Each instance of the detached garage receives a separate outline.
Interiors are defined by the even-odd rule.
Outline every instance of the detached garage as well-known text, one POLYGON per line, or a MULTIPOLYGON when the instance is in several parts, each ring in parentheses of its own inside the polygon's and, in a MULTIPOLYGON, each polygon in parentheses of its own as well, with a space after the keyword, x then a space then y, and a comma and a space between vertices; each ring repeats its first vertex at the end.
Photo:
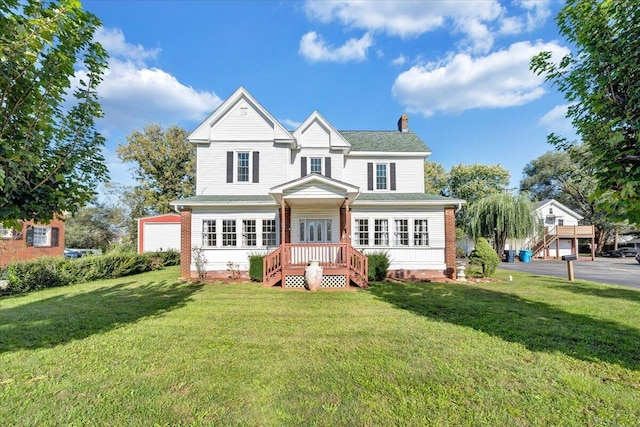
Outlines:
POLYGON ((172 250, 180 251, 181 235, 181 220, 179 214, 166 214, 141 218, 138 219, 138 253, 172 250))

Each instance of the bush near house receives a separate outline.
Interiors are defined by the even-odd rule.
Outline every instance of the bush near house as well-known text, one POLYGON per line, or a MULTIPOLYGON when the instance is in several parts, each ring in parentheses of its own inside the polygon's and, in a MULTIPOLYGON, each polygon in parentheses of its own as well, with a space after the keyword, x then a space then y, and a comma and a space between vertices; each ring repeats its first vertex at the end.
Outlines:
POLYGON ((498 255, 485 238, 480 237, 477 241, 474 248, 469 257, 472 265, 478 265, 482 267, 482 273, 483 277, 489 277, 494 273, 500 261, 498 255))
POLYGON ((264 254, 250 254, 249 257, 249 275, 252 281, 262 282, 263 278, 263 260, 265 256, 264 254))
POLYGON ((369 268, 368 273, 368 280, 373 281, 379 281, 384 280, 387 276, 387 272, 391 263, 387 252, 376 252, 374 253, 366 254, 368 261, 369 268))
POLYGON ((179 265, 181 255, 176 251, 167 251, 165 252, 150 252, 142 254, 130 253, 116 253, 99 256, 90 256, 77 259, 55 258, 43 258, 36 260, 12 264, 8 266, 5 273, 7 282, 6 287, 0 290, 0 294, 14 294, 30 292, 34 290, 57 287, 102 279, 115 278, 161 269, 166 266, 179 265))

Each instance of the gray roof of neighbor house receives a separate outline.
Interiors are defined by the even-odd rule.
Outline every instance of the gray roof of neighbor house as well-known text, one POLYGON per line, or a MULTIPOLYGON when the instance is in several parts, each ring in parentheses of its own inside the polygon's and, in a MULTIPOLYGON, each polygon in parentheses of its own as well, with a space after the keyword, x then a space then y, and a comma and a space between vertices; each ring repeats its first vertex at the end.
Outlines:
POLYGON ((397 131, 339 131, 342 136, 351 144, 351 151, 382 152, 419 152, 430 153, 430 150, 417 134, 411 131, 405 133, 397 131))

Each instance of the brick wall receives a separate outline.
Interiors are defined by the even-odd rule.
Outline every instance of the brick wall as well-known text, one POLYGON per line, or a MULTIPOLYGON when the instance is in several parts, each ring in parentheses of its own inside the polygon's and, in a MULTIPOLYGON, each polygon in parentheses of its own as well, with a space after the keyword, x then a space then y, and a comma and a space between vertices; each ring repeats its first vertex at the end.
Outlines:
POLYGON ((445 207, 445 262, 447 267, 446 276, 455 280, 456 274, 456 248, 455 225, 455 209, 451 207, 445 207))
POLYGON ((9 239, 0 238, 0 269, 11 263, 31 260, 43 257, 61 257, 64 253, 65 238, 64 237, 64 221, 57 219, 47 224, 34 224, 58 229, 58 241, 56 246, 27 246, 26 237, 28 227, 34 225, 33 221, 23 222, 22 227, 17 238, 9 239))
POLYGON ((191 222, 192 214, 190 210, 180 210, 181 222, 181 250, 180 254, 181 276, 183 278, 191 278, 191 222))

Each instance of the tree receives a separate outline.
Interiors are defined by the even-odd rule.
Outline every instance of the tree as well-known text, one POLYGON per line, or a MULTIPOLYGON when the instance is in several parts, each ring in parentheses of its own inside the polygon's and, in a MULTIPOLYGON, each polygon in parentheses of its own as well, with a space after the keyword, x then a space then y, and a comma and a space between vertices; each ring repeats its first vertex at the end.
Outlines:
POLYGON ((170 212, 173 208, 168 204, 173 200, 194 195, 195 189, 195 147, 186 142, 187 132, 183 129, 174 125, 165 130, 158 124, 150 124, 145 126, 143 131, 134 130, 127 138, 128 145, 122 145, 117 148, 118 157, 125 162, 134 162, 138 165, 134 170, 134 176, 138 183, 133 190, 137 195, 136 199, 141 199, 148 210, 147 214, 161 214, 170 212))
POLYGON ((503 254, 507 238, 513 238, 517 239, 529 237, 535 232, 536 224, 533 214, 534 206, 526 193, 514 195, 505 192, 490 195, 474 202, 469 208, 470 226, 469 228, 472 238, 476 239, 483 237, 492 241, 497 255, 503 254))
MULTIPOLYGON (((640 3, 629 0, 568 0, 556 18, 560 32, 575 48, 575 53, 567 55, 557 64, 552 61, 550 52, 542 52, 532 59, 531 69, 556 85, 559 90, 571 104, 567 114, 581 138, 585 148, 584 162, 593 170, 596 187, 592 197, 609 216, 640 223, 640 55, 640 3)), ((551 134, 548 141, 563 149, 575 144, 559 136, 551 134)))
POLYGON ((449 175, 444 167, 438 163, 429 161, 425 161, 424 167, 424 171, 425 193, 427 194, 442 195, 446 193, 447 185, 449 179, 449 175))
POLYGON ((65 242, 66 246, 74 248, 100 248, 105 252, 122 236, 122 230, 118 227, 124 221, 122 208, 112 206, 106 206, 95 201, 92 206, 82 208, 72 217, 68 218, 65 222, 65 242))
POLYGON ((553 198, 575 211, 584 217, 584 223, 594 225, 595 231, 595 243, 601 249, 615 228, 615 224, 607 217, 606 213, 598 208, 598 200, 594 198, 594 191, 596 185, 592 170, 588 169, 583 163, 584 153, 584 146, 574 146, 565 151, 550 151, 535 159, 525 166, 520 186, 521 191, 528 191, 533 198, 541 201, 553 198))
POLYGON ((95 16, 83 10, 78 0, 64 0, 43 2, 36 0, 0 0, 0 138, 0 221, 4 222, 25 219, 47 222, 57 214, 76 211, 95 196, 98 183, 108 180, 108 174, 102 154, 104 139, 95 129, 95 119, 102 116, 96 90, 106 66, 107 56, 100 44, 93 41, 93 33, 102 24, 95 16), (73 77, 83 76, 72 86, 73 77))
POLYGON ((469 257, 472 265, 480 265, 482 268, 482 273, 483 277, 491 276, 495 271, 500 261, 500 257, 496 253, 485 238, 481 237, 476 240, 475 246, 469 257))

